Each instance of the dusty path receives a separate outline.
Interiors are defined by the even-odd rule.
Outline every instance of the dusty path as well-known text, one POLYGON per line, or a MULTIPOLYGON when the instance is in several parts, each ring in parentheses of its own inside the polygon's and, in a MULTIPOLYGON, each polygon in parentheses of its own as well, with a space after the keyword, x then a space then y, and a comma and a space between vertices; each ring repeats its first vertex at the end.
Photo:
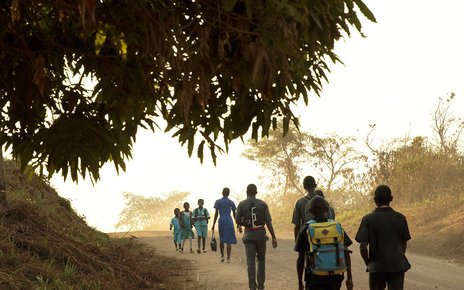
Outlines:
MULTIPOLYGON (((246 263, 243 243, 239 240, 238 244, 233 246, 232 251, 231 263, 221 263, 219 251, 199 254, 186 252, 182 254, 175 252, 172 242, 172 236, 158 236, 154 234, 150 237, 144 237, 139 240, 156 248, 160 254, 192 261, 194 268, 188 283, 190 287, 184 289, 213 289, 236 290, 247 289, 246 263)), ((405 290, 422 290, 435 289, 458 290, 464 289, 464 267, 443 261, 408 253, 408 257, 413 267, 406 275, 405 290)), ((287 240, 281 239, 276 250, 268 243, 266 262, 266 290, 296 289, 296 283, 295 264, 296 254, 293 250, 293 240, 287 240)), ((353 273, 355 289, 368 290, 368 277, 357 250, 357 244, 352 247, 354 251, 352 256, 353 266, 353 273)), ((194 250, 196 247, 196 241, 194 241, 194 250)))

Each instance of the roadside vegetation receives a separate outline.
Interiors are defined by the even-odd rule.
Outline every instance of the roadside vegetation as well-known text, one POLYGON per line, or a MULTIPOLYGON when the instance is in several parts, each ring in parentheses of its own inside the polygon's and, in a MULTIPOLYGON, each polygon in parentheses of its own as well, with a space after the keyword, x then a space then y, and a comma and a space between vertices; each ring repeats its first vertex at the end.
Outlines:
POLYGON ((4 161, 5 169, 7 201, 0 210, 0 289, 39 289, 43 290, 82 289, 95 290, 106 289, 178 289, 171 276, 179 276, 189 267, 188 262, 168 258, 158 255, 154 249, 145 246, 130 238, 113 238, 88 226, 84 218, 76 214, 72 209, 68 200, 62 198, 44 181, 33 174, 26 176, 10 161, 4 161))
MULTIPOLYGON (((461 237, 464 233, 464 225, 461 216, 464 211, 464 155, 461 139, 463 124, 462 120, 452 114, 454 93, 444 98, 440 98, 435 109, 431 115, 431 126, 435 135, 430 137, 422 136, 407 137, 378 141, 381 137, 381 132, 376 132, 376 124, 371 124, 368 135, 360 137, 332 135, 320 136, 291 127, 284 137, 281 129, 270 132, 269 137, 261 139, 260 142, 250 141, 243 153, 244 157, 258 164, 262 169, 263 175, 259 182, 265 193, 262 197, 270 206, 276 230, 281 238, 293 238, 293 229, 291 223, 291 215, 295 201, 305 195, 301 183, 305 175, 314 175, 318 181, 318 185, 337 212, 337 219, 341 221, 350 235, 354 236, 363 216, 375 208, 371 193, 378 184, 387 184, 392 188, 394 197, 392 207, 407 215, 413 240, 409 243, 409 249, 418 253, 464 263, 464 250, 461 237)), ((166 225, 171 214, 169 210, 180 205, 189 193, 171 192, 162 198, 144 197, 133 194, 126 194, 126 207, 120 216, 118 227, 122 228, 126 226, 132 230, 153 230, 159 228, 159 219, 147 213, 166 211, 162 225, 166 225)))

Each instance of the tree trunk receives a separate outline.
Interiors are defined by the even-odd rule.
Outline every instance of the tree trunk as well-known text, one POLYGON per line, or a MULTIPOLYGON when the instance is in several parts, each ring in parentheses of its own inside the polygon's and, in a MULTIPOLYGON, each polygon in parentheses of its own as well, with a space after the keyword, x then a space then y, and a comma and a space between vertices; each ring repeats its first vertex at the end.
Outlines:
POLYGON ((4 166, 4 162, 2 149, 0 146, 0 206, 5 206, 6 204, 6 186, 5 179, 4 166))

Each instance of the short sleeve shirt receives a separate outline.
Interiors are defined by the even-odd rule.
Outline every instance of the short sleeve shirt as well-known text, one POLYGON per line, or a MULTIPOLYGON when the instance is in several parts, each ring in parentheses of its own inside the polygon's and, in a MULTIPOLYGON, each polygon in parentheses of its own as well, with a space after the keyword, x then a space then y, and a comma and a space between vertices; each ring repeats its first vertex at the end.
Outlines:
POLYGON ((370 273, 381 272, 399 272, 406 271, 411 267, 405 255, 403 243, 411 239, 406 218, 405 216, 389 207, 378 207, 371 213, 364 216, 362 220, 355 238, 360 243, 364 243, 368 244, 369 256, 368 268, 370 273))
POLYGON ((243 239, 244 241, 248 240, 259 241, 265 241, 268 239, 264 225, 272 220, 268 206, 263 200, 257 199, 253 196, 249 196, 247 199, 239 203, 237 207, 237 213, 236 218, 237 224, 245 226, 245 229, 243 239), (257 222, 254 229, 246 228, 244 221, 253 204, 255 208, 254 212, 256 215, 256 220, 257 222))
POLYGON ((317 196, 313 193, 309 193, 304 197, 299 199, 295 204, 292 217, 292 223, 297 226, 302 227, 303 227, 306 221, 305 220, 305 214, 306 204, 315 196, 317 196))
POLYGON ((210 218, 210 216, 206 208, 202 207, 204 208, 198 208, 194 209, 192 218, 194 218, 195 220, 195 226, 206 226, 208 222, 208 220, 206 219, 210 218), (204 217, 201 219, 197 219, 199 217, 204 217))
POLYGON ((180 227, 179 220, 177 217, 173 217, 171 220, 170 224, 173 226, 174 232, 174 233, 178 233, 180 231, 180 227))
POLYGON ((223 198, 216 200, 215 205, 214 203, 214 208, 219 211, 220 216, 220 220, 221 218, 230 217, 230 215, 231 211, 235 211, 236 209, 235 203, 233 201, 226 197, 223 197, 223 198))

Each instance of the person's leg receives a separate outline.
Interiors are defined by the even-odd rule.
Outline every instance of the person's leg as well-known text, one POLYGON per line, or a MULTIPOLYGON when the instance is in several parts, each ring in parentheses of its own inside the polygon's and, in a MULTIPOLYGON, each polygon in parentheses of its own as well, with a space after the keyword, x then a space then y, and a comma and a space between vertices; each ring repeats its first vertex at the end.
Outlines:
POLYGON ((231 244, 227 244, 227 260, 230 261, 231 251, 232 244, 231 246, 231 244))
POLYGON ((190 252, 193 253, 192 242, 192 236, 189 236, 189 240, 190 252))
POLYGON ((369 282, 370 290, 385 290, 386 286, 386 273, 382 272, 377 272, 379 273, 369 273, 369 282))
POLYGON ((265 263, 266 245, 266 241, 262 241, 264 242, 257 242, 257 256, 258 266, 257 275, 258 289, 264 289, 265 277, 265 263))
POLYGON ((204 237, 202 237, 202 248, 203 252, 206 252, 205 246, 206 244, 206 238, 204 237))
POLYGON ((220 242, 220 248, 221 258, 221 262, 224 262, 224 243, 222 242, 220 242))
POLYGON ((246 255, 247 261, 247 268, 248 278, 249 288, 254 290, 257 289, 256 276, 256 251, 257 253, 256 243, 253 241, 244 241, 246 255))
POLYGON ((388 290, 403 290, 404 286, 404 280, 405 272, 395 272, 391 273, 387 273, 387 276, 388 290))
POLYGON ((201 253, 200 249, 201 245, 201 237, 198 231, 197 232, 197 237, 198 235, 197 240, 198 247, 197 249, 197 253, 201 253))
POLYGON ((298 280, 298 288, 299 290, 303 290, 304 288, 303 280, 303 276, 305 260, 305 256, 304 252, 298 252, 298 257, 296 263, 297 274, 298 280))

